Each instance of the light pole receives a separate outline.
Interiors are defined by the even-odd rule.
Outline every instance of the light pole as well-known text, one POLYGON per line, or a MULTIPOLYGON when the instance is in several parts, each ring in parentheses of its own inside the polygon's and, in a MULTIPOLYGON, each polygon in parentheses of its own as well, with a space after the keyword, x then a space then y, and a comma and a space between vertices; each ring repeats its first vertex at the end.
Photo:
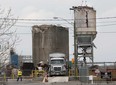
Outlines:
POLYGON ((73 26, 74 26, 73 23, 72 23, 65 19, 60 17, 53 17, 53 19, 60 19, 67 22, 67 23, 72 25, 73 26))
POLYGON ((60 19, 65 21, 69 24, 71 24, 74 28, 73 32, 74 30, 74 61, 75 59, 74 66, 74 73, 76 77, 77 75, 77 41, 76 32, 75 21, 74 19, 74 23, 71 23, 65 19, 60 17, 53 17, 53 19, 60 19))

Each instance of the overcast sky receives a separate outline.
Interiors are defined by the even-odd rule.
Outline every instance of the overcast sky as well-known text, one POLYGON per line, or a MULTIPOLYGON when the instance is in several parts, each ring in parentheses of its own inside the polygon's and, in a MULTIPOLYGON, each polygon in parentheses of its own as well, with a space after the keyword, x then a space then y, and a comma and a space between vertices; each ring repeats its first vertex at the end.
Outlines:
MULTIPOLYGON (((92 6, 97 12, 96 11, 97 18, 114 17, 116 17, 116 0, 86 0, 88 2, 84 3, 86 2, 81 2, 85 0, 1 0, 0 0, 1 5, 0 3, 1 8, 6 9, 11 8, 12 10, 12 15, 13 13, 14 17, 18 17, 24 19, 51 19, 56 16, 65 19, 72 19, 73 17, 73 11, 68 10, 73 6, 77 6, 84 5, 92 6)), ((98 33, 94 42, 97 48, 98 49, 94 49, 94 61, 100 61, 104 62, 109 61, 113 62, 116 61, 116 45, 115 47, 116 41, 116 19, 114 18, 110 18, 112 19, 97 19, 97 28, 96 28, 98 33)), ((17 22, 17 26, 13 26, 16 28, 17 28, 17 32, 20 37, 20 38, 22 41, 17 45, 16 50, 19 55, 21 54, 26 55, 30 55, 32 54, 32 50, 31 45, 32 47, 31 32, 31 26, 36 25, 34 24, 44 23, 42 22, 28 22, 21 21, 17 22), (19 34, 21 33, 27 33, 25 34, 19 34)), ((70 30, 70 57, 73 52, 73 38, 73 31, 70 30)), ((65 22, 61 23, 60 23, 60 25, 68 27, 72 30, 72 26, 65 22)), ((59 23, 55 22, 55 24, 59 24, 59 23)), ((43 22, 46 23, 50 23, 48 22, 43 22)))

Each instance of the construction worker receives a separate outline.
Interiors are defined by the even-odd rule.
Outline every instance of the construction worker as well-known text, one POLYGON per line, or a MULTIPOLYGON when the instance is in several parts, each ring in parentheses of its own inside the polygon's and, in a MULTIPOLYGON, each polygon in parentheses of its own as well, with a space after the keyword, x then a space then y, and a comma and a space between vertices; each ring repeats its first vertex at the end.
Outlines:
POLYGON ((73 65, 75 61, 73 57, 71 61, 72 63, 73 65))
POLYGON ((19 78, 22 82, 22 72, 19 68, 18 73, 17 81, 19 81, 19 78))

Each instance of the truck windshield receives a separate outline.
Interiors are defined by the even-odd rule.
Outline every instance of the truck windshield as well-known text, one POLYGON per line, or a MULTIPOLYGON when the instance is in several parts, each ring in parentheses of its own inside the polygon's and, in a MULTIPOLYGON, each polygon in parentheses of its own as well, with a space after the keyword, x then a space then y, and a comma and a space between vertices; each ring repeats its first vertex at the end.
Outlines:
POLYGON ((64 64, 64 60, 51 60, 51 64, 64 64))

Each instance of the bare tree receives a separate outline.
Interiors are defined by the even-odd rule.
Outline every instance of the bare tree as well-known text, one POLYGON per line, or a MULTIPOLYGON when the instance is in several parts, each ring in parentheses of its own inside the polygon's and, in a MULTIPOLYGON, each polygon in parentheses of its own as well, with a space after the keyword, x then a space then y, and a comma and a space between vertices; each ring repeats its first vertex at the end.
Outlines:
POLYGON ((14 19, 12 14, 11 13, 11 9, 7 10, 4 10, 0 9, 0 56, 1 62, 0 63, 2 63, 4 65, 7 60, 8 60, 9 56, 10 48, 13 48, 18 41, 19 39, 16 34, 16 29, 12 28, 14 29, 10 29, 17 23, 15 22, 19 19, 14 19))

